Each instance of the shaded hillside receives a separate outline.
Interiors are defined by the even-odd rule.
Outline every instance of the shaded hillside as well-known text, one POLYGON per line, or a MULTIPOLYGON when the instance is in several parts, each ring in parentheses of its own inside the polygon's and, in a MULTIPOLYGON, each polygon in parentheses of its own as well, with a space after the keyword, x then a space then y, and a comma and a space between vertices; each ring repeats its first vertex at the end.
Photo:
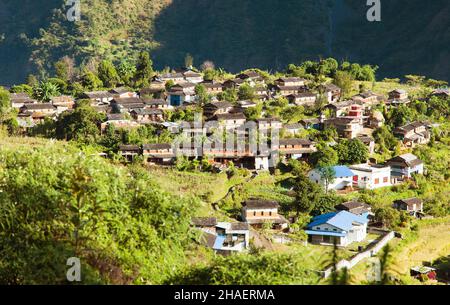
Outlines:
POLYGON ((140 50, 145 49, 151 51, 157 69, 167 66, 176 67, 181 65, 186 54, 191 53, 198 66, 205 60, 213 60, 216 65, 235 72, 250 67, 256 67, 272 70, 284 69, 287 64, 327 56, 381 66, 378 75, 396 77, 406 74, 422 74, 435 78, 450 80, 450 19, 450 3, 446 0, 435 0, 431 1, 411 0, 382 1, 382 23, 371 23, 366 20, 367 5, 362 0, 224 0, 82 0, 81 22, 73 23, 66 20, 63 0, 0 0, 0 78, 0 83, 10 83, 23 81, 26 75, 37 68, 49 70, 53 62, 65 55, 73 56, 78 64, 105 57, 116 61, 134 55, 140 50))

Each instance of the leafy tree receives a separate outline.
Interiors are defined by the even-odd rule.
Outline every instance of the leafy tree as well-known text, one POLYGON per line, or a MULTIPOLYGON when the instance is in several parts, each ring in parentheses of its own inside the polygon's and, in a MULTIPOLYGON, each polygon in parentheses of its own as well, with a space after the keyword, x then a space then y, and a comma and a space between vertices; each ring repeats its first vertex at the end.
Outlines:
MULTIPOLYGON (((325 190, 327 194, 329 190, 329 185, 333 183, 334 182, 336 173, 335 172, 332 166, 319 166, 316 170, 318 171, 321 177, 321 179, 325 184, 325 190)), ((319 164, 321 163, 320 161, 319 164)))
POLYGON ((408 85, 415 86, 421 85, 424 81, 425 80, 425 76, 413 75, 405 75, 406 82, 408 85))
POLYGON ((184 60, 185 68, 190 69, 192 69, 194 64, 194 60, 192 55, 188 53, 188 55, 187 53, 184 60))
POLYGON ((373 135, 376 142, 377 143, 379 144, 382 151, 386 151, 395 149, 395 146, 396 148, 398 142, 399 142, 392 133, 386 126, 382 126, 374 131, 373 135))
POLYGON ((31 96, 33 93, 33 87, 32 87, 27 84, 24 84, 20 85, 16 85, 12 87, 11 86, 10 92, 13 93, 25 93, 31 96))
POLYGON ((145 87, 149 85, 150 81, 154 74, 153 67, 152 68, 153 63, 150 58, 150 56, 148 52, 141 52, 138 58, 138 62, 136 68, 135 78, 136 86, 139 87, 145 87))
POLYGON ((342 89, 342 96, 347 97, 350 93, 352 89, 354 79, 350 73, 343 71, 338 71, 335 76, 334 79, 334 83, 339 87, 342 89))
POLYGON ((115 87, 118 83, 120 80, 119 76, 115 67, 111 61, 107 60, 103 60, 99 65, 98 70, 98 75, 99 79, 103 82, 103 85, 109 88, 115 87))
POLYGON ((252 100, 256 97, 255 96, 254 88, 252 87, 248 84, 245 83, 241 85, 238 90, 238 96, 239 100, 252 100))
POLYGON ((81 82, 84 87, 89 89, 91 90, 95 90, 100 88, 103 87, 103 82, 99 79, 97 75, 96 75, 92 72, 86 69, 82 77, 81 82))
POLYGON ((27 81, 26 81, 29 86, 33 87, 37 86, 39 82, 37 78, 33 74, 29 74, 27 77, 27 81))
POLYGON ((59 139, 80 141, 78 142, 94 144, 100 138, 100 130, 99 128, 101 123, 105 118, 104 114, 97 112, 94 108, 89 105, 89 101, 82 102, 81 100, 73 112, 63 112, 56 124, 56 135, 59 139))
POLYGON ((255 120, 260 118, 262 113, 262 104, 259 104, 254 107, 246 108, 244 111, 244 113, 248 120, 255 120))
POLYGON ((308 213, 308 214, 312 211, 320 197, 321 193, 321 187, 310 180, 304 175, 300 175, 296 177, 294 184, 295 198, 294 204, 293 202, 293 207, 296 212, 297 217, 302 213, 308 213))
POLYGON ((136 72, 136 66, 125 59, 122 59, 117 68, 117 70, 119 77, 121 81, 124 85, 130 86, 131 84, 132 79, 136 72))
POLYGON ((238 99, 238 95, 237 90, 230 88, 229 88, 224 91, 218 94, 218 96, 217 96, 219 100, 227 101, 233 103, 237 101, 238 99))
POLYGON ((3 117, 4 119, 5 114, 9 113, 11 107, 10 94, 9 92, 2 87, 0 87, 0 122, 3 117))
POLYGON ((41 101, 45 102, 49 102, 53 97, 60 95, 60 90, 59 86, 49 81, 45 81, 40 83, 39 86, 35 87, 33 93, 34 97, 41 101))
POLYGON ((200 105, 204 105, 208 103, 211 99, 211 98, 207 91, 205 86, 201 84, 197 84, 195 87, 195 93, 197 97, 197 99, 200 105))
POLYGON ((348 164, 352 165, 366 162, 369 156, 369 152, 367 146, 358 139, 356 138, 350 140, 344 139, 340 141, 336 148, 338 155, 340 163, 344 164, 348 164))
POLYGON ((333 166, 337 164, 338 162, 338 157, 337 153, 333 148, 322 143, 318 145, 318 150, 311 155, 311 161, 314 166, 333 166))

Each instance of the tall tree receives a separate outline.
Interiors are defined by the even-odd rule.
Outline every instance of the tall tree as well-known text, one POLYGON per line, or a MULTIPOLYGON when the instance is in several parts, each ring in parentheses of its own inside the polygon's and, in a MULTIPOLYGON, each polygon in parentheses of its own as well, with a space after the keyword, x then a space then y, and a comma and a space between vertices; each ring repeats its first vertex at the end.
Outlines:
POLYGON ((120 81, 119 76, 115 67, 111 61, 107 60, 103 60, 99 65, 98 70, 98 76, 105 86, 109 88, 115 87, 118 83, 120 81))
POLYGON ((136 69, 135 78, 135 82, 137 87, 145 87, 149 85, 154 73, 152 65, 153 65, 153 63, 148 52, 143 51, 139 55, 137 64, 136 69))
POLYGON ((296 195, 295 197, 294 208, 296 212, 297 217, 302 213, 310 213, 319 199, 321 194, 321 187, 314 183, 306 176, 301 174, 301 175, 297 176, 294 183, 294 190, 296 195))
POLYGON ((334 79, 334 83, 339 87, 342 89, 342 96, 347 97, 350 93, 352 89, 354 79, 350 73, 343 71, 337 71, 335 76, 334 79))

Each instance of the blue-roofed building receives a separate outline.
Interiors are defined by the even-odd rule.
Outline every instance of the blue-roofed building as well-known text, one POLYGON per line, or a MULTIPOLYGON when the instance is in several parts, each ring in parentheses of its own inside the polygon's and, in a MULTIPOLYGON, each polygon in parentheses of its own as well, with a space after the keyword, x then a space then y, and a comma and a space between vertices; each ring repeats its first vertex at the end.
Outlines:
POLYGON ((354 242, 359 242, 364 240, 367 235, 367 225, 368 221, 367 217, 361 216, 345 211, 341 211, 339 212, 333 212, 314 217, 311 223, 307 227, 306 233, 308 234, 308 239, 311 243, 325 245, 333 245, 335 242, 337 246, 344 247, 354 242))
POLYGON ((332 169, 334 173, 334 177, 331 181, 327 181, 323 178, 321 173, 318 168, 313 170, 309 172, 308 176, 310 180, 320 185, 329 190, 341 190, 347 188, 352 188, 353 182, 354 173, 346 166, 333 166, 332 169))

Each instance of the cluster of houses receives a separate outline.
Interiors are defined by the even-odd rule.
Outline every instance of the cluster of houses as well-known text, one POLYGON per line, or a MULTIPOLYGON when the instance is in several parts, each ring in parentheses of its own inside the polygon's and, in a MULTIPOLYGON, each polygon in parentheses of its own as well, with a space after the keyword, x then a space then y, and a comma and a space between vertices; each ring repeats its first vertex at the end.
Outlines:
POLYGON ((374 164, 368 163, 348 166, 342 165, 332 167, 332 179, 324 172, 319 169, 313 169, 309 174, 309 179, 314 182, 324 187, 327 191, 332 190, 338 191, 346 189, 365 189, 372 190, 393 185, 399 182, 413 178, 414 174, 424 174, 424 163, 416 156, 410 153, 406 153, 387 160, 384 164, 374 164))
MULTIPOLYGON (((111 125, 117 128, 133 128, 146 124, 152 124, 166 129, 175 134, 182 134, 191 139, 211 137, 217 128, 216 122, 227 131, 242 135, 237 146, 230 148, 224 143, 210 141, 179 147, 171 143, 135 145, 120 145, 118 153, 129 161, 141 156, 149 164, 164 165, 173 165, 179 155, 192 159, 207 158, 210 163, 219 166, 225 166, 229 164, 254 170, 266 170, 275 165, 281 159, 302 159, 308 161, 310 155, 318 150, 314 141, 295 137, 304 129, 323 130, 332 126, 341 138, 351 139, 358 138, 373 152, 375 143, 371 135, 374 129, 384 126, 385 120, 382 113, 373 109, 376 104, 384 103, 388 108, 410 103, 407 91, 398 89, 388 93, 387 97, 368 91, 360 93, 347 100, 341 100, 341 89, 333 84, 322 85, 319 89, 320 94, 309 89, 307 80, 296 77, 281 77, 269 85, 258 72, 248 71, 223 82, 204 80, 202 74, 188 68, 171 73, 155 76, 149 86, 136 92, 123 87, 105 91, 85 92, 79 98, 89 100, 96 111, 106 113, 107 120, 98 127, 103 132, 111 125), (286 98, 290 106, 314 106, 319 98, 328 101, 323 110, 323 114, 316 118, 308 118, 292 124, 283 124, 279 118, 269 117, 249 121, 245 114, 247 109, 254 107, 260 102, 281 97, 286 98), (194 123, 179 123, 167 121, 167 111, 179 109, 198 103, 195 89, 200 83, 212 97, 212 101, 202 106, 202 123, 199 127, 194 123), (268 133, 284 130, 287 137, 268 143, 267 147, 254 150, 249 143, 249 132, 244 128, 251 121, 259 132, 268 133), (255 94, 255 100, 243 100, 233 103, 218 100, 216 96, 227 89, 236 89, 245 84, 251 86, 255 94)), ((268 224, 273 230, 288 231, 290 222, 279 213, 278 202, 259 199, 250 199, 242 203, 240 222, 220 222, 215 218, 192 218, 192 225, 200 230, 202 243, 222 254, 245 251, 249 248, 252 228, 260 228, 268 224)), ((332 178, 318 169, 311 170, 308 175, 309 179, 329 190, 375 189, 390 186, 424 172, 424 163, 411 153, 397 156, 381 164, 366 163, 347 166, 341 165, 332 167, 332 178)), ((373 216, 370 206, 364 203, 351 201, 335 206, 336 211, 314 217, 305 230, 309 241, 316 244, 345 246, 365 240, 367 233, 367 227, 373 216)), ((46 103, 40 103, 22 92, 11 95, 12 107, 18 109, 19 126, 29 129, 47 118, 56 119, 63 112, 73 110, 77 101, 69 96, 59 96, 46 103)), ((431 136, 429 123, 418 121, 396 128, 393 132, 406 148, 429 143, 431 136)), ((423 216, 423 203, 418 197, 395 201, 393 207, 416 217, 423 216)), ((448 90, 437 90, 431 95, 449 97, 448 90)))
MULTIPOLYGON (((201 244, 213 249, 217 253, 226 255, 235 252, 240 252, 249 250, 252 228, 260 228, 266 223, 271 229, 289 232, 289 221, 278 212, 279 206, 276 201, 257 199, 249 199, 242 204, 241 221, 237 222, 219 222, 213 217, 196 217, 192 219, 192 226, 201 231, 201 244)), ((319 245, 345 247, 355 242, 361 242, 366 239, 368 226, 374 219, 371 206, 365 203, 356 201, 350 201, 335 205, 335 211, 314 217, 304 230, 308 237, 308 242, 319 245)), ((394 201, 393 207, 412 216, 421 217, 423 213, 423 201, 418 198, 409 198, 394 201)))

